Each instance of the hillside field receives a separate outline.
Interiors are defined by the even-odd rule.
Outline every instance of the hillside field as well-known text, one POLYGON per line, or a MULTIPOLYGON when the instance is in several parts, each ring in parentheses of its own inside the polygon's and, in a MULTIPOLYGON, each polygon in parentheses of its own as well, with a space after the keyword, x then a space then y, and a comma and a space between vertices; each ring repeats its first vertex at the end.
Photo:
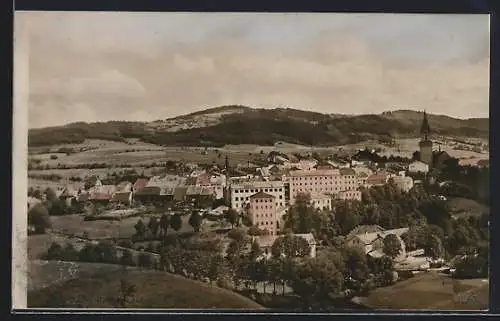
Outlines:
POLYGON ((429 310, 484 310, 488 308, 489 294, 489 285, 487 280, 478 279, 466 280, 458 280, 459 284, 458 295, 454 295, 453 282, 449 277, 443 277, 434 272, 428 272, 419 274, 410 279, 399 282, 391 286, 376 289, 367 297, 361 299, 361 303, 372 309, 386 309, 391 310, 395 309, 416 310, 420 309, 429 310))
POLYGON ((97 270, 95 274, 88 273, 75 279, 71 279, 61 283, 56 283, 44 288, 28 292, 28 308, 46 308, 50 307, 65 308, 118 308, 117 299, 120 292, 120 279, 125 279, 136 286, 137 291, 131 301, 127 304, 127 308, 175 308, 179 309, 208 308, 231 309, 235 308, 246 309, 262 309, 263 307, 247 298, 231 291, 207 284, 164 272, 150 270, 132 269, 119 267, 106 273, 101 267, 101 264, 94 264, 97 270))

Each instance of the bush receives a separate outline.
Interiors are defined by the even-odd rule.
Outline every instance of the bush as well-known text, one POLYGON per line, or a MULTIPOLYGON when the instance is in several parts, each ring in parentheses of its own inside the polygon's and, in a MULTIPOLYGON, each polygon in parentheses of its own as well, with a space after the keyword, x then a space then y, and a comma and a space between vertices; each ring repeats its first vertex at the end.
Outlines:
POLYGON ((153 260, 151 254, 147 253, 140 253, 138 259, 138 266, 147 268, 151 268, 153 265, 153 260))

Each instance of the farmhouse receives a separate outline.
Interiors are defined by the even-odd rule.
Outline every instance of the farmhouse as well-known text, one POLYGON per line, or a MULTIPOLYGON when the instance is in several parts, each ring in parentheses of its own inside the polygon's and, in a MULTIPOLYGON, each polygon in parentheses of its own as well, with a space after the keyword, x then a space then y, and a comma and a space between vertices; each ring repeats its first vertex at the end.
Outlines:
POLYGON ((133 201, 133 193, 130 191, 126 192, 128 191, 122 192, 123 191, 119 191, 114 193, 111 199, 111 202, 119 203, 127 205, 131 205, 133 201))
POLYGON ((378 231, 369 233, 369 232, 362 233, 354 235, 348 235, 345 241, 348 246, 360 247, 364 250, 367 255, 374 257, 381 257, 385 255, 383 251, 383 241, 388 235, 392 234, 397 236, 400 241, 401 245, 401 250, 397 260, 401 260, 406 258, 406 250, 404 242, 400 236, 408 231, 408 228, 401 228, 397 229, 378 231))

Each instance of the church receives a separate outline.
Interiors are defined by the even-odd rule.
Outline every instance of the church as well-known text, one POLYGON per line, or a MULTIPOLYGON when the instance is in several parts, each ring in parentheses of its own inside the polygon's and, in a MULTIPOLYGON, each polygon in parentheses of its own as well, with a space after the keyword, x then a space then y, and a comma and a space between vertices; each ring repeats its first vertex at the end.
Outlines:
POLYGON ((433 146, 434 144, 430 138, 431 133, 431 129, 426 112, 425 110, 423 113, 423 118, 420 130, 421 138, 419 145, 419 151, 414 154, 414 158, 419 161, 427 165, 430 171, 440 170, 444 167, 446 160, 453 158, 449 154, 441 150, 440 146, 438 151, 433 150, 433 146))

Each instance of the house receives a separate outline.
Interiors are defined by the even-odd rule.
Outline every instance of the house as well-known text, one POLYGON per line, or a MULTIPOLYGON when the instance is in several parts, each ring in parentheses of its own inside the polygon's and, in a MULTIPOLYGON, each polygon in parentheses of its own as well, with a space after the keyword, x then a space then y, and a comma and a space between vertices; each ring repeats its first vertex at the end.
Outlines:
POLYGON ((320 193, 312 193, 310 194, 311 200, 311 204, 315 209, 320 210, 331 210, 332 208, 332 197, 328 195, 320 193))
POLYGON ((349 237, 363 234, 368 233, 379 233, 385 231, 383 230, 385 229, 378 225, 358 225, 350 231, 347 235, 347 237, 349 237))
POLYGON ((138 178, 133 185, 132 189, 134 193, 135 192, 147 186, 149 180, 146 178, 138 178))
POLYGON ((96 186, 92 187, 89 191, 89 196, 88 200, 94 202, 103 202, 107 203, 111 200, 113 195, 116 191, 116 186, 112 185, 103 185, 99 186, 96 186))
POLYGON ((120 182, 116 187, 116 190, 120 192, 131 192, 132 190, 133 184, 131 182, 123 181, 124 182, 120 182))
POLYGON ((415 161, 411 163, 410 163, 408 167, 408 171, 411 173, 425 173, 425 174, 429 172, 429 165, 423 162, 419 161, 415 161))
POLYGON ((196 178, 194 184, 196 186, 209 188, 214 191, 214 197, 217 199, 224 199, 224 190, 226 186, 226 176, 221 174, 216 175, 212 175, 208 173, 200 173, 196 178))
POLYGON ((388 172, 382 171, 381 172, 375 173, 367 177, 366 182, 366 186, 368 187, 385 185, 387 183, 389 176, 388 172))
POLYGON ((119 191, 114 193, 111 199, 111 202, 119 203, 127 205, 131 205, 133 201, 133 193, 130 191, 119 191))
POLYGON ((447 152, 443 151, 435 151, 433 154, 433 168, 439 169, 440 170, 444 168, 446 164, 446 161, 452 158, 447 152))
POLYGON ((413 178, 412 178, 408 176, 395 176, 390 179, 399 190, 406 193, 407 192, 412 189, 414 185, 413 178))
POLYGON ((401 244, 401 250, 399 256, 395 259, 399 261, 406 259, 406 250, 404 242, 400 236, 408 232, 409 227, 396 229, 371 232, 366 232, 355 235, 351 234, 346 237, 345 242, 347 246, 358 247, 362 248, 368 256, 375 257, 375 258, 384 256, 383 249, 383 241, 387 236, 391 234, 395 235, 399 240, 401 244))
POLYGON ((366 186, 367 184, 367 180, 369 176, 366 172, 360 172, 357 176, 358 185, 361 186, 366 186))
POLYGON ((161 187, 155 186, 146 186, 139 189, 134 192, 134 201, 139 201, 145 203, 153 202, 155 201, 159 201, 160 199, 160 195, 161 187))

